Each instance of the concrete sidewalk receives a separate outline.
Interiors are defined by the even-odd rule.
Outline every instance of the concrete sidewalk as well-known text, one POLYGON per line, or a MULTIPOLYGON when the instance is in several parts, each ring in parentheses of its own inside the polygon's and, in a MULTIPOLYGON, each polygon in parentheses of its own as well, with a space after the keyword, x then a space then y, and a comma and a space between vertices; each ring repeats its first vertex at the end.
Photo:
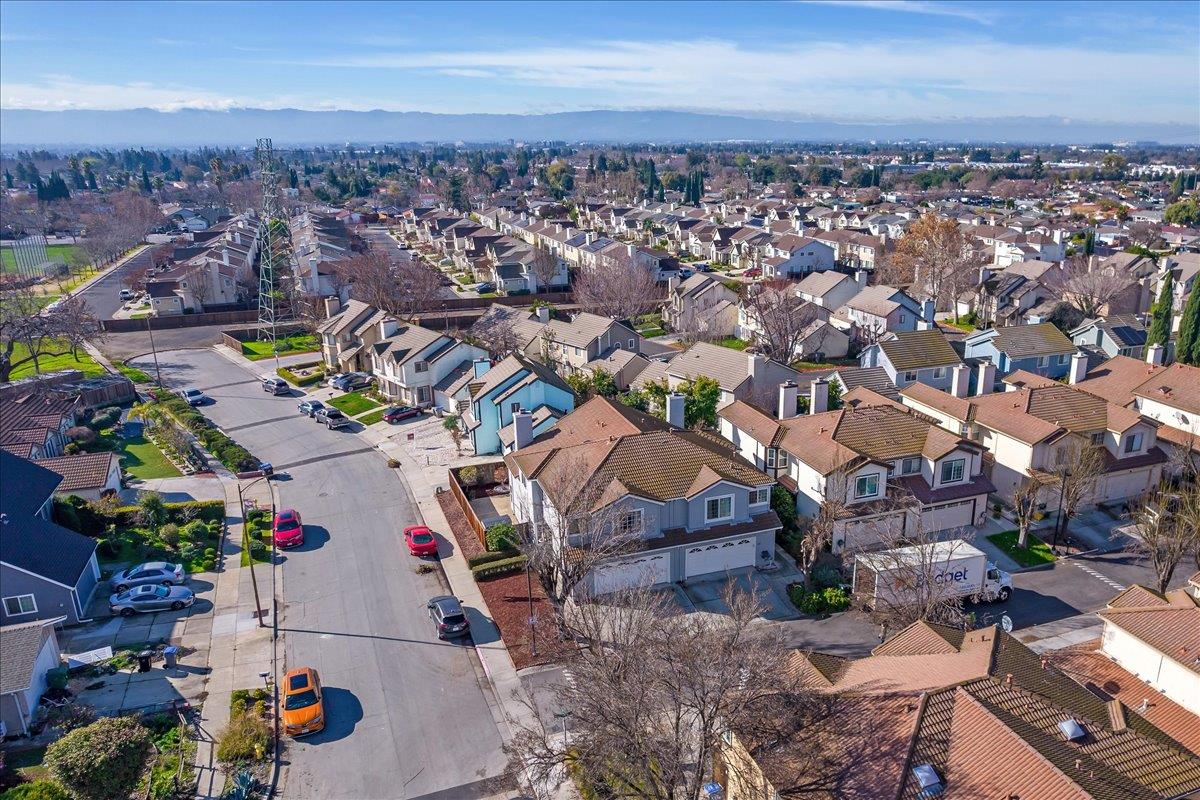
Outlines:
MULTIPOLYGON (((255 565, 256 576, 252 576, 250 568, 240 567, 243 518, 236 479, 226 479, 221 482, 224 487, 228 528, 222 551, 222 563, 213 593, 213 608, 210 630, 195 633, 209 652, 209 674, 199 724, 201 735, 196 756, 197 798, 221 798, 228 777, 216 759, 217 738, 228 721, 231 695, 235 689, 253 689, 264 685, 263 672, 270 673, 272 682, 277 680, 273 634, 275 599, 282 590, 272 579, 280 572, 268 564, 255 565), (258 597, 264 609, 263 628, 256 618, 256 601, 252 577, 258 578, 258 597)), ((256 502, 259 507, 273 510, 273 490, 269 481, 256 479, 242 482, 244 500, 256 502)))

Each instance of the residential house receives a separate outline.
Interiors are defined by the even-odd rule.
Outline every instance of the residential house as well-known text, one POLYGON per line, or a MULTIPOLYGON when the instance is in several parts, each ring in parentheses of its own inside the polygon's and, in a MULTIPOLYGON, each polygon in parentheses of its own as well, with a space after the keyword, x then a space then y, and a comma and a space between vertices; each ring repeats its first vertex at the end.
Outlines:
POLYGON ((1017 797, 1023 800, 1112 800, 1130 798, 1162 800, 1193 796, 1200 788, 1200 758, 1166 730, 1186 731, 1187 722, 1160 727, 1164 715, 1143 710, 1150 703, 1126 702, 1111 695, 1125 687, 1089 682, 1055 663, 1054 654, 1038 654, 997 624, 968 631, 918 620, 895 634, 865 657, 855 658, 825 652, 795 650, 790 657, 792 670, 821 702, 798 705, 767 696, 761 702, 761 715, 753 715, 725 730, 712 770, 726 800, 766 800, 808 794, 850 800, 1017 797))
POLYGON ((802 277, 811 273, 835 269, 834 249, 825 243, 809 237, 790 233, 774 238, 766 247, 762 260, 763 276, 772 279, 792 279, 802 277))
POLYGON ((34 714, 47 687, 47 672, 60 666, 61 654, 54 626, 64 619, 60 617, 0 626, 0 737, 30 735, 34 714))
MULTIPOLYGON (((575 408, 575 397, 567 382, 548 366, 520 354, 511 354, 495 365, 484 359, 474 361, 462 388, 465 395, 460 405, 465 407, 462 417, 476 455, 500 453, 512 446, 513 418, 520 412, 530 413, 532 420, 532 435, 537 436, 575 408)), ((451 390, 451 396, 457 396, 458 392, 451 390)))
POLYGON ((1197 279, 1200 274, 1200 252, 1181 252, 1164 257, 1162 270, 1157 277, 1154 292, 1156 298, 1167 271, 1173 272, 1173 312, 1172 323, 1173 333, 1178 331, 1183 308, 1196 285, 1197 279))
POLYGON ((983 472, 983 446, 942 429, 900 404, 868 391, 856 390, 841 409, 827 410, 827 382, 821 379, 810 384, 809 415, 795 416, 797 386, 781 384, 774 415, 741 400, 718 411, 721 433, 746 458, 795 494, 798 514, 813 518, 827 501, 835 504, 839 520, 831 543, 834 553, 893 540, 908 531, 936 532, 980 524, 987 509, 986 496, 995 488, 983 472))
POLYGON ((961 295, 957 301, 957 310, 960 315, 975 313, 979 324, 997 327, 1022 324, 1032 315, 1043 313, 1048 314, 1060 300, 1061 290, 1053 285, 1059 269, 1055 263, 1040 261, 1019 261, 1001 269, 994 266, 980 267, 978 284, 961 295))
POLYGON ((1110 358, 1120 355, 1141 360, 1145 355, 1145 347, 1147 339, 1147 328, 1142 316, 1130 315, 1114 315, 1084 321, 1081 325, 1070 331, 1069 336, 1075 347, 1095 350, 1110 358))
POLYGON ((653 361, 635 378, 634 387, 641 388, 651 383, 666 382, 667 388, 673 391, 684 383, 703 376, 716 380, 721 390, 718 407, 722 407, 738 399, 751 400, 766 398, 769 403, 779 385, 784 382, 797 380, 799 374, 791 368, 762 354, 735 350, 699 341, 667 362, 653 361))
POLYGON ((52 389, 46 390, 41 385, 33 385, 30 393, 4 399, 0 404, 0 447, 22 457, 34 460, 62 455, 69 440, 66 434, 67 430, 76 425, 78 415, 82 409, 78 396, 63 396, 52 389))
POLYGON ((854 339, 866 343, 875 341, 889 333, 916 330, 924 323, 933 324, 934 307, 931 300, 921 304, 902 290, 883 285, 875 285, 864 288, 837 310, 831 320, 834 325, 845 331, 854 339))
POLYGON ((796 288, 798 296, 807 301, 827 309, 832 312, 842 307, 867 286, 867 272, 859 271, 852 276, 848 274, 831 270, 809 274, 800 281, 796 288))
POLYGON ((675 278, 668 279, 667 298, 662 311, 663 321, 671 331, 691 333, 701 337, 722 338, 733 334, 737 326, 739 297, 737 293, 722 282, 698 272, 682 282, 675 278))
POLYGON ((1002 377, 1019 370, 1054 379, 1066 378, 1071 368, 1072 356, 1079 350, 1052 322, 981 330, 968 335, 964 341, 964 358, 980 360, 987 359, 996 366, 998 376, 1002 377))
POLYGON ((667 422, 608 398, 594 397, 538 436, 527 439, 521 428, 516 428, 515 449, 503 459, 509 471, 513 513, 519 522, 533 525, 537 536, 551 536, 559 547, 572 546, 572 535, 561 526, 582 491, 596 495, 588 508, 596 515, 611 513, 621 530, 639 535, 638 546, 590 574, 585 591, 594 595, 640 585, 658 585, 717 576, 773 563, 779 518, 770 508, 772 480, 741 458, 722 440, 708 433, 683 429, 683 396, 670 398, 667 422))
POLYGON ((52 497, 63 478, 57 473, 5 451, 0 451, 0 472, 3 476, 4 491, 0 493, 0 625, 64 618, 67 625, 87 621, 89 604, 100 578, 95 541, 51 522, 52 497))
POLYGON ((390 318, 379 321, 379 339, 366 350, 371 360, 371 372, 376 377, 378 389, 391 400, 419 407, 450 406, 450 399, 446 392, 471 366, 472 362, 488 357, 483 349, 438 332, 390 318))
POLYGON ((337 297, 325 298, 326 320, 317 327, 316 332, 321 340, 322 358, 328 372, 348 372, 369 370, 371 366, 369 350, 379 340, 380 330, 379 324, 389 315, 369 304, 358 300, 349 300, 344 306, 337 297))
POLYGON ((119 492, 122 487, 122 475, 119 454, 109 452, 82 453, 38 460, 38 465, 54 472, 63 478, 55 491, 56 496, 64 496, 75 495, 89 501, 96 501, 106 496, 119 492))
POLYGON ((470 334, 498 354, 515 351, 553 365, 561 375, 566 376, 578 371, 590 371, 596 362, 602 361, 621 349, 640 354, 644 338, 625 322, 582 311, 573 314, 553 313, 546 305, 531 311, 495 304, 470 328, 470 334))
POLYGON ((960 368, 958 374, 961 380, 969 377, 969 373, 962 361, 943 333, 937 329, 892 332, 879 341, 865 348, 859 355, 860 366, 865 368, 882 367, 895 387, 900 388, 918 381, 946 391, 951 390, 956 368, 960 368))

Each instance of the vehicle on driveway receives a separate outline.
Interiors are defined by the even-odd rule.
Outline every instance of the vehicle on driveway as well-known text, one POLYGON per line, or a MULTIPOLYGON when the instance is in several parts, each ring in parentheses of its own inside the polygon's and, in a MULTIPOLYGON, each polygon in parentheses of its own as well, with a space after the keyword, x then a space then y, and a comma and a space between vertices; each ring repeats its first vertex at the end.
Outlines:
POLYGON ((211 400, 202 391, 197 388, 190 387, 179 390, 178 395, 192 406, 199 406, 211 400))
POLYGON ((318 400, 304 400, 299 403, 297 407, 301 413, 311 418, 315 416, 318 412, 325 408, 324 404, 318 400))
POLYGON ((160 585, 164 586, 181 585, 187 582, 187 577, 182 564, 173 564, 166 562, 147 562, 116 573, 110 579, 109 583, 112 591, 120 593, 136 586, 149 585, 160 585))
POLYGON ((351 420, 343 412, 336 408, 328 407, 323 407, 314 414, 314 419, 318 422, 326 425, 330 429, 342 428, 350 424, 351 420))
POLYGON ((274 516, 272 531, 273 540, 278 547, 283 548, 302 545, 304 541, 303 527, 299 513, 293 509, 283 509, 274 516))
POLYGON ((387 409, 384 413, 382 419, 386 422, 393 424, 409 418, 419 417, 423 414, 423 410, 419 408, 410 406, 395 406, 387 409))
POLYGON ((134 292, 130 289, 126 288, 120 290, 119 295, 119 299, 123 301, 130 300, 134 298, 134 292))
POLYGON ((362 372, 354 372, 336 377, 330 382, 333 387, 342 391, 347 392, 362 388, 369 386, 373 380, 373 376, 362 372))
POLYGON ((439 639, 444 639, 464 636, 469 634, 469 624, 460 601, 455 596, 436 596, 428 601, 427 606, 430 617, 434 624, 439 639))
POLYGON ((310 667, 301 667, 288 671, 284 676, 280 701, 280 717, 286 736, 297 737, 321 731, 325 725, 322 689, 317 671, 310 667))
POLYGON ((494 292, 496 288, 495 284, 488 282, 478 284, 474 287, 474 291, 481 294, 486 293, 494 292))
POLYGON ((179 586, 142 585, 124 592, 112 594, 109 600, 110 611, 115 615, 130 616, 136 613, 154 612, 164 610, 178 610, 193 604, 196 598, 191 589, 179 586))
POLYGON ((273 376, 266 376, 262 378, 262 386, 264 390, 274 395, 285 395, 290 393, 291 389, 290 385, 281 378, 273 376))
POLYGON ((410 554, 416 556, 436 556, 438 552, 437 541, 428 527, 423 525, 417 525, 404 528, 404 538, 410 554))

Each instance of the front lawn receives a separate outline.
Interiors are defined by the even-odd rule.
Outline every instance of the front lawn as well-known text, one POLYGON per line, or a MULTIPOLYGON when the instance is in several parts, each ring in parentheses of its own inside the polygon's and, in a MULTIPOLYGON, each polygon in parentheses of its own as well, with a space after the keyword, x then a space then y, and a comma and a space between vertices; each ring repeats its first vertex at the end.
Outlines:
POLYGON ((135 438, 125 439, 121 452, 122 467, 133 477, 144 480, 182 476, 180 472, 153 442, 139 436, 135 438))
POLYGON ((329 399, 328 404, 340 410, 345 414, 352 417, 379 407, 379 403, 357 392, 353 392, 329 399))
POLYGON ((373 425, 383 420, 383 416, 386 410, 381 407, 356 419, 365 426, 373 425))
POLYGON ((1017 562, 1021 567, 1034 567, 1052 563, 1057 559, 1048 545, 1038 539, 1031 533, 1028 538, 1028 547, 1023 549, 1017 546, 1018 536, 1018 531, 1010 530, 988 536, 988 540, 1017 562))
MULTIPOLYGON (((276 340, 276 344, 280 355, 293 354, 316 351, 320 349, 320 343, 316 336, 309 334, 297 334, 276 340)), ((269 341, 253 341, 249 342, 242 342, 242 354, 250 360, 255 361, 274 357, 275 354, 269 341)))
POLYGON ((751 343, 734 336, 713 340, 712 344, 740 351, 744 351, 751 343))
MULTIPOLYGON (((38 367, 42 374, 63 370, 74 369, 82 371, 85 376, 91 377, 105 374, 106 370, 99 364, 81 347, 73 357, 69 352, 61 355, 43 356, 38 360, 38 367)), ((34 361, 30 360, 15 368, 9 376, 9 380, 15 380, 37 374, 34 361)), ((14 363, 28 356, 30 350, 24 345, 18 342, 13 349, 12 359, 14 363)))
POLYGON ((138 368, 132 367, 118 361, 114 363, 115 368, 123 375, 135 383, 149 383, 153 382, 153 378, 146 372, 138 368))

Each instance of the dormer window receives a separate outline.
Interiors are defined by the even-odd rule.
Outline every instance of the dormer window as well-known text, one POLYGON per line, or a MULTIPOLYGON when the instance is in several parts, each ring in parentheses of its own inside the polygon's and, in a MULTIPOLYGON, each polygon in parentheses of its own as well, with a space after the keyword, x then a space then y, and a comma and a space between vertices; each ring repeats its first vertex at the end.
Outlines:
POLYGON ((963 480, 965 472, 965 459, 953 459, 942 463, 940 476, 942 484, 953 483, 963 480))
POLYGON ((909 457, 902 460, 901 474, 906 475, 918 473, 921 467, 921 459, 918 457, 909 457))
POLYGON ((1143 434, 1139 433, 1127 435, 1125 439, 1124 453, 1128 454, 1136 452, 1141 449, 1143 440, 1143 434))
POLYGON ((860 499, 877 496, 878 492, 878 483, 879 475, 877 473, 858 477, 855 484, 855 498, 860 499))

